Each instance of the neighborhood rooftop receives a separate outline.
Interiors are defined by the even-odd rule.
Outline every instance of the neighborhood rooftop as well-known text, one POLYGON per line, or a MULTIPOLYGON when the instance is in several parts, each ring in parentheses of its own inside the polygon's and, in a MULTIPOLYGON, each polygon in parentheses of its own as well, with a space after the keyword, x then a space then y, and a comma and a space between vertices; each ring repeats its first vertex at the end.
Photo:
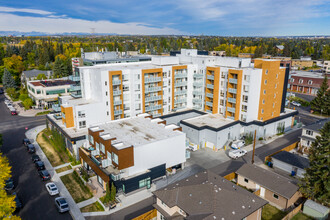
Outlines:
POLYGON ((59 86, 75 84, 76 83, 70 80, 43 80, 45 81, 41 80, 39 81, 31 81, 30 83, 35 86, 50 87, 59 86))
POLYGON ((328 122, 330 122, 330 118, 326 119, 319 120, 318 122, 317 122, 310 125, 304 127, 304 129, 309 130, 318 131, 328 122))
POLYGON ((255 165, 248 164, 244 164, 241 168, 236 171, 236 173, 251 180, 264 187, 288 199, 289 199, 295 194, 298 189, 298 186, 296 185, 288 179, 280 175, 268 170, 266 170, 262 168, 255 165))
POLYGON ((231 123, 235 120, 227 119, 222 115, 220 114, 206 114, 204 115, 198 116, 193 118, 182 120, 185 122, 195 126, 198 127, 208 126, 214 128, 218 128, 231 123))
MULTIPOLYGON (((210 171, 205 171, 191 176, 176 183, 169 185, 165 188, 153 192, 156 196, 158 198, 168 206, 171 207, 177 206, 188 214, 187 219, 213 219, 228 220, 243 219, 268 203, 268 202, 262 199, 239 186, 210 171)), ((166 213, 161 212, 162 208, 155 204, 157 210, 166 215, 166 213)))
POLYGON ((132 146, 136 147, 140 145, 144 145, 149 143, 171 138, 171 137, 183 134, 183 133, 176 131, 172 130, 176 128, 171 125, 166 126, 160 122, 159 124, 159 119, 144 118, 148 114, 144 114, 134 118, 117 120, 93 126, 89 129, 92 131, 105 130, 99 134, 101 138, 108 139, 117 138, 111 142, 117 149, 121 149, 132 146))
POLYGON ((271 157, 278 160, 289 164, 299 168, 304 169, 309 167, 309 161, 308 159, 303 157, 296 154, 291 153, 286 151, 282 151, 271 157))

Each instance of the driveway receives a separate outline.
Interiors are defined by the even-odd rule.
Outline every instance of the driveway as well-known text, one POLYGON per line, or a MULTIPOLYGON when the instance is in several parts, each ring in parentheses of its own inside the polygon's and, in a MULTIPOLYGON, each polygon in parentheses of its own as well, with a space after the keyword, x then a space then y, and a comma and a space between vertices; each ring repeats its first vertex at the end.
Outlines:
POLYGON ((16 188, 14 190, 22 202, 23 208, 16 214, 25 220, 42 220, 46 219, 50 220, 55 219, 72 219, 69 213, 59 214, 54 204, 54 198, 49 195, 45 187, 45 183, 42 182, 31 160, 31 156, 22 145, 22 139, 25 138, 26 127, 31 128, 45 124, 45 116, 35 117, 31 117, 11 116, 9 111, 4 103, 4 95, 0 95, 0 133, 2 133, 4 138, 4 144, 1 151, 7 156, 12 167, 12 174, 16 188))

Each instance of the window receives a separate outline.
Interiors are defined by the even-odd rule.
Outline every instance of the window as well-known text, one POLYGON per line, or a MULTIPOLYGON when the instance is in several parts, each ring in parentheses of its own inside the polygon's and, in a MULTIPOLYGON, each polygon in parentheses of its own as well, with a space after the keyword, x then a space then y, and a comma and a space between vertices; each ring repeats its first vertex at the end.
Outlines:
POLYGON ((38 93, 36 94, 41 94, 41 91, 39 90, 35 91, 38 93))
POLYGON ((250 81, 250 76, 248 75, 244 75, 244 80, 248 82, 250 81))
POLYGON ((261 113, 263 114, 264 113, 264 109, 261 109, 261 113))
POLYGON ((308 83, 310 85, 314 82, 311 80, 309 80, 308 83))
POLYGON ((105 86, 107 86, 107 81, 105 81, 105 86))
POLYGON ((166 219, 163 215, 158 212, 160 215, 160 219, 162 220, 166 220, 166 219))
POLYGON ((273 194, 273 196, 275 199, 279 199, 279 196, 277 194, 273 194))
POLYGON ((244 181, 247 183, 250 181, 246 178, 244 178, 244 181))
POLYGON ((107 90, 105 94, 106 94, 107 97, 108 93, 107 90))
POLYGON ((265 72, 266 76, 268 74, 268 70, 266 70, 265 72))
POLYGON ((243 87, 244 92, 248 92, 249 90, 249 86, 245 85, 243 87))
POLYGON ((263 90, 263 94, 266 94, 266 90, 263 90))
POLYGON ((248 102, 248 96, 243 95, 243 102, 248 102))
POLYGON ((265 104, 265 99, 263 99, 262 102, 262 104, 265 104))
POLYGON ((275 84, 275 88, 277 88, 277 84, 275 84))
POLYGON ((162 200, 161 202, 164 207, 168 207, 167 206, 162 200))
POLYGON ((118 155, 114 153, 112 153, 113 162, 117 164, 118 166, 118 155))
POLYGON ((273 109, 275 107, 275 103, 273 103, 273 109))
POLYGON ((274 98, 276 98, 276 94, 274 94, 274 98))
POLYGON ((85 128, 86 126, 86 121, 80 121, 79 124, 79 128, 85 128))
POLYGON ((100 149, 103 154, 105 154, 105 147, 101 142, 100 147, 100 149))
POLYGON ((78 118, 85 118, 85 112, 83 111, 78 111, 78 118))
POLYGON ((265 80, 264 82, 265 86, 267 84, 267 80, 265 80))
POLYGON ((263 118, 263 117, 261 117, 260 119, 262 122, 263 118))
POLYGON ((99 143, 97 142, 95 142, 95 145, 96 149, 98 155, 100 150, 99 143))
POLYGON ((278 78, 278 74, 276 74, 276 80, 278 78))
POLYGON ((309 130, 306 130, 306 134, 312 136, 313 135, 313 131, 309 130))
POLYGON ((299 83, 303 83, 303 79, 299 79, 299 83))
POLYGON ((142 188, 146 186, 148 187, 146 188, 150 188, 150 177, 147 178, 139 181, 139 188, 142 188))
POLYGON ((247 106, 246 105, 242 105, 242 112, 247 112, 247 106))
POLYGON ((107 115, 109 116, 109 111, 107 111, 107 115))
POLYGON ((290 78, 292 79, 289 81, 294 82, 294 78, 290 78))
POLYGON ((94 139, 92 135, 89 135, 89 140, 91 144, 94 144, 94 139))

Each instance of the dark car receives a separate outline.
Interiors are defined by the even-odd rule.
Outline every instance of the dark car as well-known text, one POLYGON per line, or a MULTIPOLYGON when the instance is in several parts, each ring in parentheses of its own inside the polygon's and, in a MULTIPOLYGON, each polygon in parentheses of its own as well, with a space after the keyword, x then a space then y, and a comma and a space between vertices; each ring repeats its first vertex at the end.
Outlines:
POLYGON ((35 156, 34 154, 31 158, 34 163, 38 161, 40 161, 40 157, 39 156, 35 154, 35 156))
POLYGON ((6 180, 5 185, 5 190, 12 190, 14 187, 14 182, 12 178, 8 178, 10 179, 6 180))
POLYGON ((17 114, 16 110, 11 110, 11 115, 17 115, 17 114))
POLYGON ((47 170, 43 170, 39 171, 39 174, 43 181, 46 181, 51 179, 51 177, 47 170))
POLYGON ((15 193, 11 194, 15 196, 14 200, 16 204, 16 210, 18 210, 22 208, 23 206, 16 193, 14 192, 15 193))
POLYGON ((26 145, 26 147, 30 144, 31 144, 30 140, 28 139, 23 139, 23 143, 25 147, 26 145))
POLYGON ((42 161, 38 161, 34 163, 36 164, 35 165, 38 171, 43 170, 45 170, 45 167, 43 162, 42 161))
POLYGON ((2 88, 0 90, 0 94, 3 94, 4 92, 2 88))
POLYGON ((31 153, 35 153, 35 148, 33 144, 29 144, 27 147, 28 152, 31 153))

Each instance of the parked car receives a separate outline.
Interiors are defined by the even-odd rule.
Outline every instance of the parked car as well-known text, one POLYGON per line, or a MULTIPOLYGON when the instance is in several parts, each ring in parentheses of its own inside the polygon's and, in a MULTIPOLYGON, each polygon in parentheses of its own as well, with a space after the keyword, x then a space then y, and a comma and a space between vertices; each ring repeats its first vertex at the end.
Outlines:
POLYGON ((294 101, 290 103, 292 104, 292 105, 300 107, 302 105, 299 103, 294 101))
POLYGON ((59 192, 57 186, 56 187, 55 183, 51 182, 49 183, 48 183, 45 185, 47 190, 51 196, 59 194, 59 192))
POLYGON ((231 145, 230 145, 232 149, 236 149, 235 150, 239 149, 245 145, 245 141, 243 140, 236 140, 238 141, 233 141, 231 145))
POLYGON ((47 170, 45 169, 46 170, 42 170, 38 172, 43 181, 46 181, 51 179, 51 177, 47 170))
POLYGON ((43 170, 45 170, 45 167, 43 162, 42 161, 38 161, 34 163, 36 164, 35 165, 38 171, 43 170))
POLYGON ((34 154, 31 158, 34 163, 38 161, 40 161, 40 157, 39 156, 35 154, 35 156, 34 154))
POLYGON ((232 159, 236 159, 245 155, 247 152, 248 151, 240 149, 238 150, 234 150, 229 152, 229 157, 234 158, 232 159))
POLYGON ((196 144, 189 144, 189 146, 187 148, 192 151, 197 151, 198 148, 196 144))
POLYGON ((0 94, 3 94, 4 92, 2 88, 0 90, 0 94))
POLYGON ((28 152, 31 153, 35 153, 35 148, 33 144, 29 144, 27 147, 28 152))
POLYGON ((70 210, 69 207, 68 203, 67 202, 64 197, 59 197, 55 198, 55 204, 59 212, 62 213, 70 210))
POLYGON ((23 143, 25 147, 26 145, 26 147, 30 144, 31 144, 30 140, 28 139, 23 139, 23 143))
POLYGON ((14 200, 16 204, 16 210, 18 210, 22 208, 23 207, 22 203, 15 192, 11 195, 14 195, 15 196, 14 200))
POLYGON ((6 98, 4 102, 7 106, 10 102, 11 104, 11 101, 7 99, 6 98))
POLYGON ((14 182, 12 178, 8 178, 10 179, 6 180, 5 185, 4 189, 5 187, 5 190, 10 190, 14 189, 14 182))
POLYGON ((12 102, 11 104, 10 102, 6 104, 7 106, 7 108, 13 107, 12 102))
POLYGON ((15 110, 11 110, 11 115, 17 115, 17 111, 15 110))

